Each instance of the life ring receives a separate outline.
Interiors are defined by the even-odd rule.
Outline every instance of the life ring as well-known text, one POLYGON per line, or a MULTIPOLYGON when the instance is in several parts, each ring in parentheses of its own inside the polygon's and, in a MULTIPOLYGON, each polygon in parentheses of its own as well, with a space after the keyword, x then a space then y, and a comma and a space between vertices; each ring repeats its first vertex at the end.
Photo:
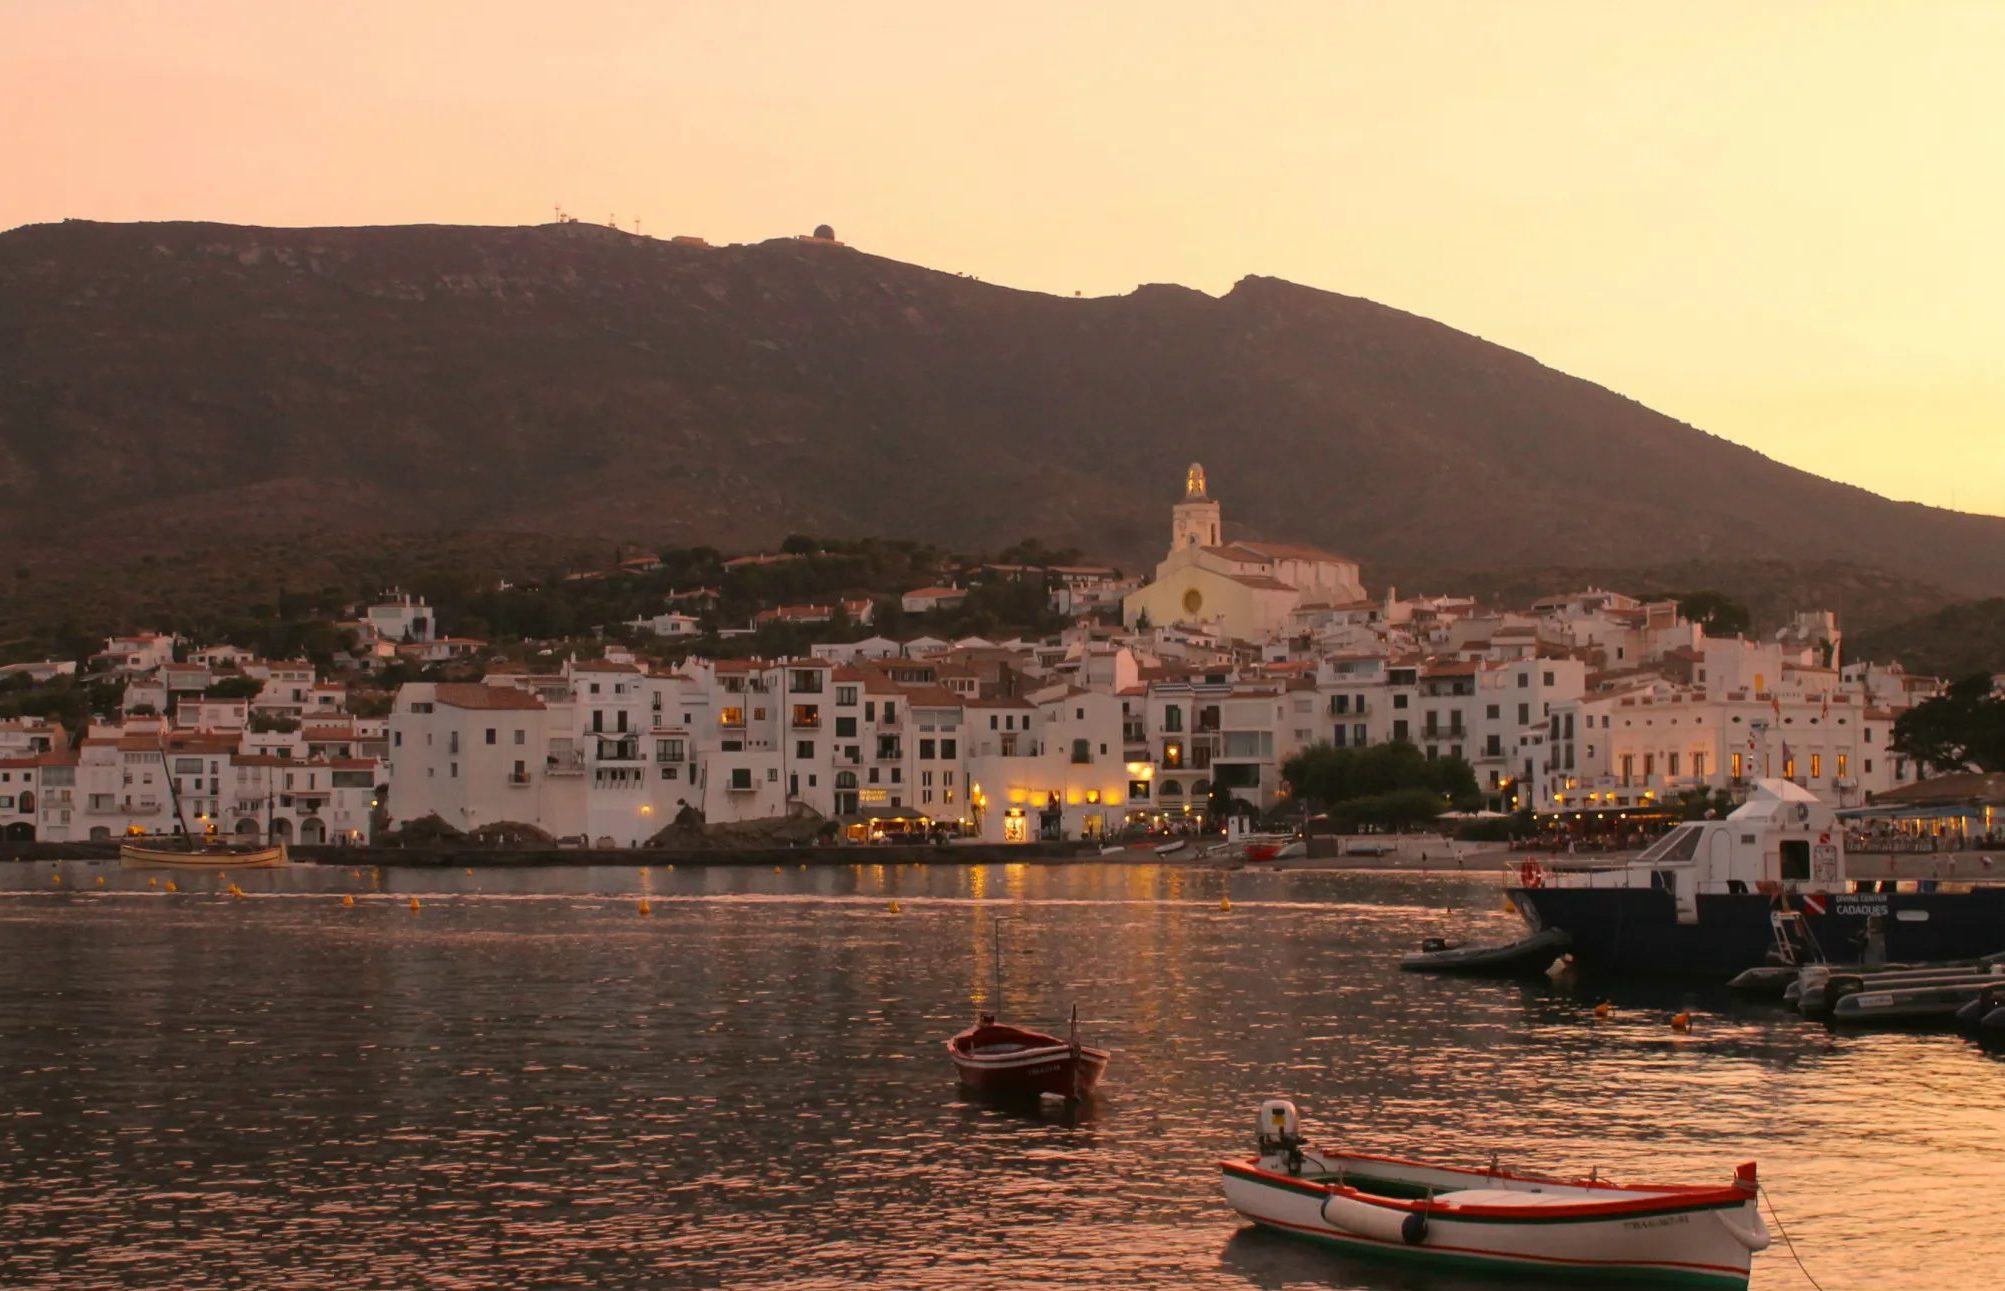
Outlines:
POLYGON ((1521 863, 1519 870, 1520 885, 1525 888, 1538 888, 1543 886, 1545 874, 1541 863, 1535 860, 1527 860, 1521 863))

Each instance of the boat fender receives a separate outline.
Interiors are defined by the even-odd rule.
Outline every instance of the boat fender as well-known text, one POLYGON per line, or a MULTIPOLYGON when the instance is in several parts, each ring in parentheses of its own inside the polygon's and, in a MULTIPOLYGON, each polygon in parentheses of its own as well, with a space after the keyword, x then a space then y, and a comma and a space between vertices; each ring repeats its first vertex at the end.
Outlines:
POLYGON ((1402 1222, 1400 1230, 1402 1239, 1407 1245, 1419 1245, 1425 1240, 1428 1226, 1427 1216, 1419 1211, 1406 1216, 1402 1222))
POLYGON ((1407 1234, 1407 1222, 1416 1216, 1402 1207, 1382 1205, 1333 1191, 1321 1202, 1320 1217, 1331 1227, 1389 1244, 1414 1244, 1407 1234))
POLYGON ((1771 1241, 1770 1235, 1758 1212, 1752 1216, 1752 1225, 1741 1223, 1724 1211, 1713 1211, 1713 1215, 1732 1238, 1750 1252, 1759 1252, 1767 1249, 1771 1241))

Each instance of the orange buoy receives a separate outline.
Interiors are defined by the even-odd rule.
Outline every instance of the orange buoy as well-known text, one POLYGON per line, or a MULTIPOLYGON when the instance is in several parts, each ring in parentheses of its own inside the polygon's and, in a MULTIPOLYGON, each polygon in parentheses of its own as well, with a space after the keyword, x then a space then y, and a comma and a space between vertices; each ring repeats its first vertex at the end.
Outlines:
POLYGON ((148 884, 149 888, 158 888, 158 879, 151 876, 148 880, 148 884))
POLYGON ((1232 905, 1228 896, 1222 896, 1219 908, 1221 912, 1230 912, 1232 909, 1232 905))
POLYGON ((408 906, 409 910, 414 913, 419 912, 421 908, 421 902, 417 896, 412 896, 409 901, 408 906))
POLYGON ((1670 1017, 1670 1025, 1675 1032, 1684 1033, 1689 1032, 1691 1025, 1691 1018, 1689 1012, 1682 1011, 1670 1017))
POLYGON ((1604 1001, 1599 1003, 1594 1007, 1593 1014, 1598 1019, 1605 1019, 1611 1016, 1613 1011, 1611 1002, 1604 1001))
POLYGON ((645 916, 651 915, 652 909, 650 901, 644 897, 640 901, 638 907, 638 915, 645 916))
POLYGON ((166 892, 177 892, 179 889, 175 881, 170 878, 166 881, 165 888, 166 892))
POLYGON ((352 894, 343 894, 342 903, 344 908, 354 908, 355 904, 354 898, 352 894))
POLYGON ((106 886, 106 880, 104 876, 101 875, 96 878, 96 886, 102 888, 106 886))
POLYGON ((53 885, 60 886, 62 883, 62 878, 59 872, 52 873, 51 880, 53 885))
POLYGON ((888 908, 889 912, 895 914, 902 912, 902 904, 895 898, 890 901, 888 908))

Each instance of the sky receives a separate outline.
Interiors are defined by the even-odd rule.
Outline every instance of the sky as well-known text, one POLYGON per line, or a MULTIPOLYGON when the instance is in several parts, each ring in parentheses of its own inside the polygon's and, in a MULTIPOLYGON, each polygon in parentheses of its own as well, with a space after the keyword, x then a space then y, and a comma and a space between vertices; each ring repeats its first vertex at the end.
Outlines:
POLYGON ((2005 515, 2005 3, 1444 2, 875 4, 554 0, 353 0, 347 3, 0 0, 0 228, 67 217, 299 225, 546 222, 556 210, 653 234, 745 243, 827 224, 862 250, 1026 289, 1102 296, 1169 281, 1220 294, 1250 273, 1383 301, 1485 337, 1780 460, 1899 499, 2005 515))

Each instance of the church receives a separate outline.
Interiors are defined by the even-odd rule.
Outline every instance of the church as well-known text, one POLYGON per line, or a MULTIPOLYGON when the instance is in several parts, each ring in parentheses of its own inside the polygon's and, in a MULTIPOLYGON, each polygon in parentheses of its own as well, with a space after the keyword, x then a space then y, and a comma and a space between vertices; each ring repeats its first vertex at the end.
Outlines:
POLYGON ((1247 539, 1223 541, 1221 505, 1209 497, 1203 467, 1195 462, 1187 470, 1184 497, 1173 508, 1171 547, 1151 582, 1124 598, 1124 622, 1131 627, 1185 623, 1214 627, 1229 638, 1258 642, 1283 633, 1296 609, 1320 606, 1343 606, 1366 600, 1356 561, 1309 547, 1247 539))

